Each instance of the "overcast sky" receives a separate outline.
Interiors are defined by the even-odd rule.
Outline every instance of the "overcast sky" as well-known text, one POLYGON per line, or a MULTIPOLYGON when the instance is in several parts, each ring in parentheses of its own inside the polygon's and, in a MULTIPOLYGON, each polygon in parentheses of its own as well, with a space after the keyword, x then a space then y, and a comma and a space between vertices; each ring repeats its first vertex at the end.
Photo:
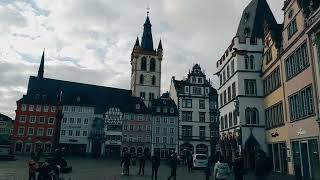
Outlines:
MULTIPOLYGON (((216 60, 220 58, 235 34, 243 10, 250 0, 131 0, 1 0, 0 5, 0 112, 14 118, 17 100, 21 98, 26 92, 28 80, 30 75, 36 76, 43 49, 45 48, 45 77, 129 89, 130 85, 130 59, 131 51, 137 35, 141 39, 146 13, 146 8, 149 3, 154 43, 156 48, 161 37, 165 54, 162 62, 162 91, 168 91, 172 75, 181 80, 185 76, 194 63, 199 63, 209 78, 214 79, 214 87, 218 87, 213 76, 216 60)), ((283 0, 268 0, 278 22, 282 22, 282 10, 283 0)))

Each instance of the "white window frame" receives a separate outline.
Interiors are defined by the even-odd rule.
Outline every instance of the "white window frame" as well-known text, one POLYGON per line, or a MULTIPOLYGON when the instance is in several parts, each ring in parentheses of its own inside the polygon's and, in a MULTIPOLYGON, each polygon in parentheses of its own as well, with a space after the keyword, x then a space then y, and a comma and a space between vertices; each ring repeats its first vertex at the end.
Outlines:
POLYGON ((21 126, 18 128, 18 134, 19 136, 23 136, 25 133, 25 127, 21 126), (23 129, 23 132, 21 133, 20 134, 20 129, 23 129))
POLYGON ((48 124, 53 124, 55 123, 55 117, 48 117, 48 124), (53 122, 51 123, 50 123, 50 119, 53 118, 53 122))
POLYGON ((22 104, 21 107, 21 111, 26 111, 27 109, 27 105, 26 104, 22 104))
POLYGON ((36 116, 30 116, 29 119, 29 123, 32 124, 36 123, 36 116), (33 119, 34 117, 34 121, 31 121, 31 119, 33 119))
POLYGON ((36 105, 36 112, 41 112, 41 105, 36 105))
POLYGON ((49 106, 44 106, 43 109, 44 112, 48 112, 49 108, 49 106))
POLYGON ((40 127, 42 128, 37 128, 36 136, 40 136, 44 136, 44 128, 40 127), (39 135, 39 131, 42 130, 42 134, 40 135, 39 135))
POLYGON ((32 112, 34 111, 34 105, 29 105, 29 106, 28 110, 32 112))
POLYGON ((38 123, 41 124, 45 124, 46 122, 45 116, 39 116, 39 118, 38 123), (42 123, 40 120, 42 117, 44 120, 42 123))
POLYGON ((28 134, 29 136, 33 136, 34 134, 34 127, 28 127, 28 134), (32 129, 32 133, 30 135, 30 129, 32 129))
POLYGON ((61 136, 65 136, 66 134, 65 135, 66 131, 65 130, 61 130, 60 134, 61 136))
POLYGON ((19 118, 19 122, 24 123, 26 122, 27 116, 25 115, 20 115, 19 118), (25 120, 22 120, 23 119, 25 120))
POLYGON ((54 134, 53 129, 54 128, 48 128, 47 130, 47 134, 46 132, 47 136, 53 136, 53 132, 54 134), (52 133, 50 134, 49 135, 49 130, 52 130, 52 133))

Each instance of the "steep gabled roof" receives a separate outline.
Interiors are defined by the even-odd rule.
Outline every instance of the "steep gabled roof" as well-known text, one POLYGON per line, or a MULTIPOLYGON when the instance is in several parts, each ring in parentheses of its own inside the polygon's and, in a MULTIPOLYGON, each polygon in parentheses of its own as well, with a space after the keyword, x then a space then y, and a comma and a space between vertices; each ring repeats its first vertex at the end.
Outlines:
POLYGON ((252 0, 243 12, 238 28, 236 35, 242 39, 247 38, 245 37, 258 38, 263 38, 264 36, 264 24, 265 22, 272 26, 277 24, 277 23, 269 6, 266 0, 252 0))

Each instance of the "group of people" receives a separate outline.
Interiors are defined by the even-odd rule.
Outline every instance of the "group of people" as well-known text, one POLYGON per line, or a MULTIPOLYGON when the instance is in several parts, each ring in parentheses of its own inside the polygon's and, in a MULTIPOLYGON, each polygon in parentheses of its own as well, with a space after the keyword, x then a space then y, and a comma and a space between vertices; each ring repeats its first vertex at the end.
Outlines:
MULTIPOLYGON (((124 175, 129 176, 130 172, 130 167, 132 159, 130 154, 129 153, 125 153, 122 158, 120 165, 122 168, 122 173, 120 174, 124 175)), ((172 178, 175 180, 176 180, 176 173, 178 161, 177 154, 174 152, 170 154, 169 159, 169 163, 171 168, 171 172, 169 178, 168 176, 168 180, 169 180, 172 178)), ((160 164, 160 157, 156 155, 152 155, 150 159, 151 160, 152 168, 152 179, 158 180, 157 179, 158 175, 158 171, 160 164)), ((139 156, 139 168, 138 175, 144 175, 145 169, 145 164, 149 156, 142 154, 144 155, 139 156)))
MULTIPOLYGON (((246 170, 244 168, 244 161, 242 157, 241 157, 239 153, 237 153, 233 162, 230 162, 232 163, 226 161, 223 156, 219 156, 219 160, 215 163, 214 167, 213 174, 215 180, 225 180, 230 179, 233 169, 234 180, 243 180, 244 175, 246 174, 246 170)), ((258 151, 257 156, 255 162, 255 168, 253 169, 254 177, 255 175, 255 180, 266 180, 272 170, 272 165, 271 161, 267 158, 265 153, 262 150, 258 151)), ((208 179, 208 175, 206 170, 206 176, 208 179)))

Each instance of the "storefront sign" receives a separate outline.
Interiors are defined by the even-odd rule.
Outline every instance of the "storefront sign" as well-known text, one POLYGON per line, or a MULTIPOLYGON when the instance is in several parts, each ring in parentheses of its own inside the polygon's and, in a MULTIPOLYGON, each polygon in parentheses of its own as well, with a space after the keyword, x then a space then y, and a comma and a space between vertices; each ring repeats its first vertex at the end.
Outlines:
POLYGON ((300 128, 298 132, 297 133, 298 135, 302 135, 306 134, 306 131, 301 128, 300 128))

